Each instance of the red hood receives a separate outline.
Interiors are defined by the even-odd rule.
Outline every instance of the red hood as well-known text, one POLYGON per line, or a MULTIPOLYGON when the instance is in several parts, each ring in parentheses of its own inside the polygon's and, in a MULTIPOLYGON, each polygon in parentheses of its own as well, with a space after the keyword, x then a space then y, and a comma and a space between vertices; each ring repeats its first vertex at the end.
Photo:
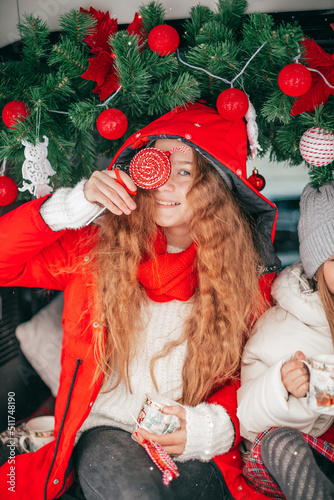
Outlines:
POLYGON ((159 118, 128 138, 112 160, 110 167, 117 165, 124 170, 129 164, 134 155, 143 148, 150 146, 157 138, 176 138, 197 150, 208 160, 219 173, 237 197, 245 209, 254 219, 263 243, 259 245, 265 265, 265 272, 273 272, 279 270, 280 266, 279 260, 275 254, 272 244, 274 237, 277 215, 277 208, 251 185, 247 180, 246 166, 247 152, 247 139, 246 126, 243 119, 232 122, 223 119, 216 110, 200 103, 189 104, 186 108, 178 107, 159 118))

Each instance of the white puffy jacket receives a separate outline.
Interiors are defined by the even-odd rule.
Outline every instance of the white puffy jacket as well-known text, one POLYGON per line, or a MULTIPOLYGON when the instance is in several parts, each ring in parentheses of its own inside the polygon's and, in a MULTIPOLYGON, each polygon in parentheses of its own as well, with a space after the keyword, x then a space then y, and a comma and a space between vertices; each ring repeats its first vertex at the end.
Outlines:
POLYGON ((241 371, 241 387, 238 391, 238 415, 241 425, 241 435, 252 442, 258 433, 272 426, 290 426, 316 437, 321 436, 332 424, 334 417, 313 412, 307 406, 307 397, 297 398, 289 394, 282 382, 280 369, 284 363, 292 358, 297 350, 301 351, 309 358, 316 354, 334 354, 334 347, 325 313, 318 292, 311 292, 300 262, 283 270, 273 284, 272 295, 276 302, 275 306, 267 311, 257 322, 244 350, 241 371))

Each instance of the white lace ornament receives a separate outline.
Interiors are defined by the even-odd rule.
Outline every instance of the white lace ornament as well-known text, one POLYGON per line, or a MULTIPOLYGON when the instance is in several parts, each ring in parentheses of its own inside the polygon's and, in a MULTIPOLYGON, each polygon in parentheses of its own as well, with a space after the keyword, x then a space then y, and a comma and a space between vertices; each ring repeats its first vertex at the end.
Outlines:
POLYGON ((48 137, 43 136, 45 142, 37 142, 35 146, 27 141, 22 140, 22 145, 25 146, 24 154, 26 158, 22 166, 23 184, 22 188, 18 189, 22 192, 28 190, 31 194, 37 198, 41 197, 52 192, 53 188, 48 184, 50 179, 49 178, 56 173, 53 169, 47 157, 48 137), (31 181, 27 184, 26 180, 31 181))
POLYGON ((251 151, 251 157, 253 161, 257 155, 257 151, 263 151, 258 142, 258 127, 256 121, 256 112, 254 107, 249 99, 249 107, 247 112, 245 116, 247 123, 247 133, 251 151))

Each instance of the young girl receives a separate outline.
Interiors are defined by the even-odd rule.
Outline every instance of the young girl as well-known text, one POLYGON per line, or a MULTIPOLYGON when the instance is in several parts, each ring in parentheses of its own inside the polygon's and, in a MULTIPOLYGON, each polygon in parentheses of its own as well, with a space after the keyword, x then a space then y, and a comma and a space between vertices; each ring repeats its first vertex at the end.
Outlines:
POLYGON ((260 490, 276 498, 318 500, 334 498, 334 440, 333 415, 316 413, 308 407, 306 394, 309 388, 309 372, 302 360, 318 354, 334 354, 334 183, 327 183, 316 189, 309 185, 304 188, 300 203, 299 237, 301 262, 285 269, 274 282, 272 293, 277 305, 265 313, 257 322, 243 353, 241 373, 241 387, 238 392, 238 415, 241 426, 241 434, 249 441, 254 443, 245 471, 246 475, 260 490), (256 436, 264 431, 265 436, 256 436))
MULTIPOLYGON (((52 195, 26 204, 1 219, 0 286, 34 286, 64 290, 62 369, 55 411, 55 441, 33 453, 16 457, 16 494, 19 499, 56 499, 72 484, 76 468, 86 499, 207 499, 230 498, 223 476, 236 499, 257 494, 241 480, 239 454, 233 449, 240 440, 236 414, 236 379, 245 333, 252 319, 261 312, 263 305, 258 285, 260 269, 269 274, 261 280, 264 296, 279 264, 271 246, 277 209, 247 182, 245 166, 247 150, 246 128, 243 120, 227 123, 216 111, 201 104, 193 104, 165 115, 129 138, 112 161, 114 169, 95 173, 72 189, 61 189, 52 195), (124 168, 144 146, 168 153, 171 163, 171 175, 165 184, 153 190, 138 189, 124 168), (135 428, 133 419, 138 417, 146 393, 156 399, 163 396, 175 402, 164 407, 164 413, 177 415, 181 428, 170 434, 157 435, 135 428), (177 461, 179 477, 166 486, 143 446, 151 438, 177 461), (101 211, 101 206, 108 209, 94 224, 86 224, 101 211)), ((13 498, 6 485, 6 476, 10 471, 8 462, 0 470, 1 499, 13 498)))

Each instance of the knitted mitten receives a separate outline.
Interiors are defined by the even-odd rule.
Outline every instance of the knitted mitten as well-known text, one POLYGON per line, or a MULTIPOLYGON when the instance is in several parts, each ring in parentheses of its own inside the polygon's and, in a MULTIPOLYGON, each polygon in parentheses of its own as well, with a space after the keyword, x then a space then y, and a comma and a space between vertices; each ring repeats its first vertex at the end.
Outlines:
POLYGON ((311 449, 300 432, 292 428, 282 427, 269 432, 263 439, 261 445, 261 456, 264 464, 270 474, 276 481, 284 494, 288 500, 327 500, 334 499, 334 486, 318 467, 316 463, 311 449))

